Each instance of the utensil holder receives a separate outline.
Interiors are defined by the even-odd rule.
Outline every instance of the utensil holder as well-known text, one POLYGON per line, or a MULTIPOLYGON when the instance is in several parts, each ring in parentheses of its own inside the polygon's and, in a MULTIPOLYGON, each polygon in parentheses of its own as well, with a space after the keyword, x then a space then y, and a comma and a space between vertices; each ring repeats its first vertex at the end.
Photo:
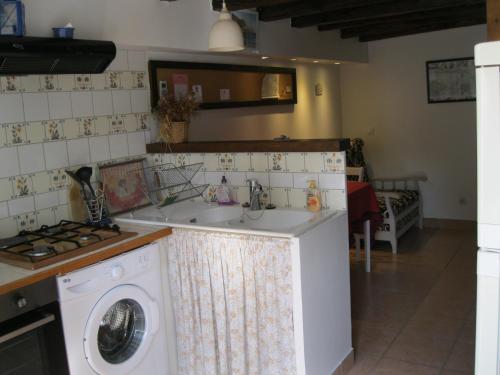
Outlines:
POLYGON ((89 199, 82 191, 81 194, 86 206, 88 214, 88 218, 87 220, 89 224, 101 224, 108 223, 109 219, 106 214, 105 205, 105 200, 104 191, 98 188, 95 193, 96 193, 96 197, 93 199, 89 199))

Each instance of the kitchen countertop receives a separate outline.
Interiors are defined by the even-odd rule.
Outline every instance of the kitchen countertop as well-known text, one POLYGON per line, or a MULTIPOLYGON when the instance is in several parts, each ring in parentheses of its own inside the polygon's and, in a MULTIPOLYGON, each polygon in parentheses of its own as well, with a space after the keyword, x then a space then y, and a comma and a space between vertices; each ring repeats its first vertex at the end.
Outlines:
POLYGON ((93 264, 147 244, 171 234, 171 229, 163 226, 133 224, 125 223, 120 223, 120 227, 122 231, 136 232, 137 235, 128 239, 76 257, 45 267, 34 270, 28 270, 18 267, 2 263, 0 263, 0 295, 54 276, 64 274, 93 264))

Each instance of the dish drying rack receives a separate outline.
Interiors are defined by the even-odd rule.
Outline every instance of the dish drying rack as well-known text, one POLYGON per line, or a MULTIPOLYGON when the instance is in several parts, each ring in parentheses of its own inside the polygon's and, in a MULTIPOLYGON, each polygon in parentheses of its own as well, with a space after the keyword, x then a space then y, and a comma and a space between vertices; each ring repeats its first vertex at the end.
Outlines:
POLYGON ((161 207, 193 198, 197 197, 202 195, 209 185, 208 184, 200 185, 193 185, 192 180, 193 178, 203 165, 203 163, 198 163, 180 166, 176 166, 170 162, 165 164, 152 166, 143 168, 147 190, 147 194, 152 203, 161 207))

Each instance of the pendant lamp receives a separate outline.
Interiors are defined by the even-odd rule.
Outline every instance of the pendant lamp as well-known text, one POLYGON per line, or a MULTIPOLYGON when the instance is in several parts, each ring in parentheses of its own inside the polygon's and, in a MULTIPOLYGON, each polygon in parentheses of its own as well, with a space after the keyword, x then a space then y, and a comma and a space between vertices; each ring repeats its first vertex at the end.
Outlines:
POLYGON ((218 21, 214 23, 209 34, 209 50, 219 52, 231 52, 244 50, 244 40, 242 31, 238 23, 233 20, 231 14, 228 10, 224 1, 223 1, 221 10, 218 21))

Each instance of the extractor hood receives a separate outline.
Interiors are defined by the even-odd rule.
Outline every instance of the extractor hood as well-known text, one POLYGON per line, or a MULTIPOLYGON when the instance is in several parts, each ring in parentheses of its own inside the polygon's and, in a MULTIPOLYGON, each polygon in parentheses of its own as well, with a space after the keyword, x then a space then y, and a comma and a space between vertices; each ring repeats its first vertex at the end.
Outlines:
POLYGON ((1 36, 0 41, 0 75, 56 74, 71 74, 102 73, 109 65, 116 56, 116 47, 113 42, 107 41, 82 40, 32 37, 9 37, 1 36))

